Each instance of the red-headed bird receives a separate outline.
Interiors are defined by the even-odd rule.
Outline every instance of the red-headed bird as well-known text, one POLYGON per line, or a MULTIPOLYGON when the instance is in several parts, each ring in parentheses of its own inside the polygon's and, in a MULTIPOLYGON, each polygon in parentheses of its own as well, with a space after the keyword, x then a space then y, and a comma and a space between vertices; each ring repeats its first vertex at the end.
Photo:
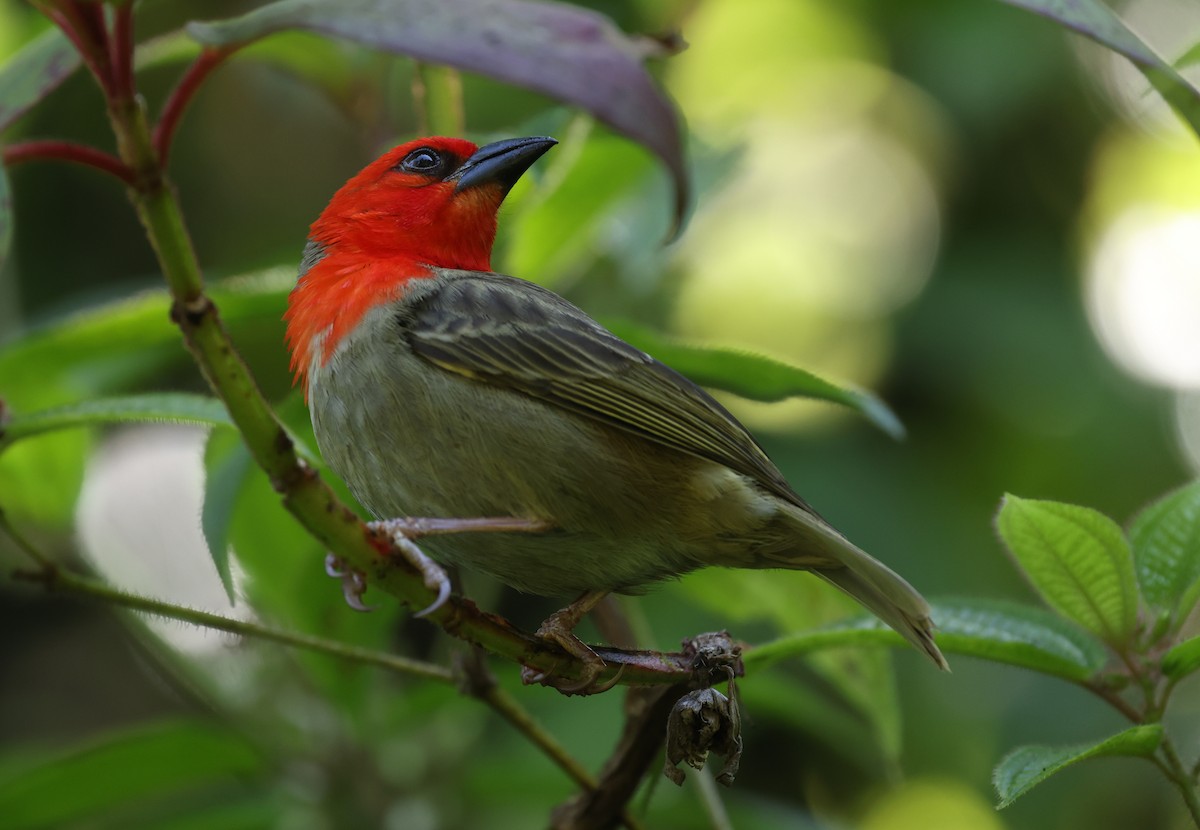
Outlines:
POLYGON ((902 577, 849 542, 796 494, 746 429, 706 392, 671 369, 618 338, 565 299, 535 284, 489 270, 499 205, 518 178, 556 142, 544 136, 501 141, 479 148, 464 139, 435 137, 413 140, 386 153, 341 187, 313 226, 286 315, 293 370, 306 388, 315 433, 324 458, 366 508, 382 519, 404 516, 491 520, 491 531, 431 536, 421 542, 435 559, 492 575, 518 591, 547 596, 581 595, 538 632, 587 660, 593 680, 603 663, 570 633, 580 618, 607 592, 636 592, 653 582, 708 566, 807 569, 845 591, 945 669, 947 664, 933 640, 929 605, 902 577))

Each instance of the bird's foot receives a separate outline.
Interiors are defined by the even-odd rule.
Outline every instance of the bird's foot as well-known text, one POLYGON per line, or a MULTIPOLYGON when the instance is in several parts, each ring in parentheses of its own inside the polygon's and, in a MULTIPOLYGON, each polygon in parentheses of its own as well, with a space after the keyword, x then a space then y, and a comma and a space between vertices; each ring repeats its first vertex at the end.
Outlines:
POLYGON ((583 666, 578 678, 566 678, 558 676, 553 669, 549 671, 540 671, 527 666, 522 669, 522 680, 526 685, 539 684, 553 687, 565 695, 589 695, 601 693, 610 689, 619 681, 620 671, 613 677, 603 682, 598 681, 607 664, 572 632, 581 620, 607 593, 603 591, 587 592, 570 605, 553 614, 543 622, 536 633, 538 638, 553 644, 578 661, 583 666))
POLYGON ((446 518, 403 517, 371 522, 367 525, 372 531, 386 535, 395 546, 403 550, 409 560, 421 573, 426 586, 437 593, 436 600, 413 616, 422 617, 437 611, 451 596, 451 582, 444 569, 420 550, 413 540, 424 536, 482 532, 538 532, 550 529, 551 525, 540 520, 525 519, 513 517, 446 518))
POLYGON ((367 588, 366 576, 359 570, 347 567, 345 561, 332 553, 328 553, 325 559, 325 568, 326 574, 341 581, 343 593, 347 605, 356 611, 365 612, 373 611, 377 606, 367 606, 362 601, 362 596, 367 588))
POLYGON ((415 617, 423 617, 439 609, 450 598, 452 586, 451 581, 445 570, 425 554, 412 540, 414 535, 421 535, 413 528, 416 522, 439 520, 405 519, 392 519, 368 523, 368 527, 373 531, 388 536, 396 547, 402 550, 409 562, 418 569, 427 588, 436 592, 436 597, 430 605, 414 614, 415 617))

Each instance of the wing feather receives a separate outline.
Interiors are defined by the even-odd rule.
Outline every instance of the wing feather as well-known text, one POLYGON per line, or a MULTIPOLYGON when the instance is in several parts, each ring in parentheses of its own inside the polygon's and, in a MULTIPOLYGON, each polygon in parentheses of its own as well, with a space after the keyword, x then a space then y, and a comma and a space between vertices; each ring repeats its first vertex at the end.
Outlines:
POLYGON ((751 435, 711 396, 686 378, 621 340, 558 295, 526 281, 491 273, 442 271, 437 288, 413 300, 402 320, 412 351, 441 368, 479 381, 514 389, 679 451, 720 463, 759 482, 764 488, 810 513, 816 514, 791 488, 751 435))

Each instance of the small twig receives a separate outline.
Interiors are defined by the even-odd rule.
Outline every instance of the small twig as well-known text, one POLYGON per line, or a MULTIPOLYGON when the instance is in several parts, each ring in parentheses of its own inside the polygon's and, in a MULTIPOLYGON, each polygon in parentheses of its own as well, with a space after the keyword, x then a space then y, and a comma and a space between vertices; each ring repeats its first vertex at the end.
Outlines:
MULTIPOLYGON (((596 779, 539 723, 497 684, 495 677, 487 666, 486 653, 476 647, 466 652, 457 654, 455 662, 459 675, 459 688, 462 693, 487 703, 492 709, 537 747, 586 792, 594 791, 597 786, 596 779)), ((621 811, 620 820, 630 830, 641 830, 640 825, 627 811, 621 811)))
POLYGON ((622 735, 613 753, 605 764, 595 790, 574 797, 554 809, 551 819, 552 830, 598 830, 611 826, 629 801, 647 772, 659 757, 666 734, 666 723, 675 702, 689 690, 686 684, 661 688, 635 688, 628 691, 625 705, 626 719, 622 735))
POLYGON ((717 788, 715 779, 710 770, 706 767, 696 771, 693 775, 696 788, 700 795, 700 800, 708 817, 713 830, 734 830, 733 826, 717 788))
POLYGON ((164 106, 153 132, 153 145, 161 166, 165 168, 176 129, 184 112, 192 100, 196 92, 211 72, 225 60, 233 51, 229 49, 218 49, 206 48, 196 59, 184 74, 170 94, 164 106))
POLYGON ((99 84, 106 100, 112 100, 114 93, 114 88, 103 17, 103 8, 97 3, 72 1, 52 5, 46 2, 35 2, 38 7, 64 34, 76 48, 84 64, 99 84))
POLYGON ((481 698, 498 714, 536 746, 582 788, 590 790, 596 788, 596 780, 580 762, 568 753, 555 737, 537 722, 528 711, 521 707, 513 697, 497 685, 493 685, 481 698))
POLYGON ((1092 681, 1080 682, 1081 687, 1086 689, 1102 699, 1117 710, 1134 724, 1142 724, 1145 720, 1144 715, 1140 712, 1117 692, 1104 686, 1102 682, 1092 681))
POLYGON ((11 524, 5 511, 0 506, 0 527, 28 557, 36 563, 44 574, 51 575, 57 572, 57 566, 52 560, 38 549, 11 524))
POLYGON ((134 95, 135 89, 133 79, 132 59, 133 53, 133 2, 131 1, 116 5, 113 13, 114 19, 111 38, 109 42, 109 60, 112 67, 113 88, 118 96, 130 98, 134 95))
POLYGON ((1177 787, 1194 822, 1200 828, 1200 793, 1198 793, 1194 775, 1190 775, 1169 737, 1165 734, 1159 747, 1164 759, 1153 758, 1164 773, 1177 787))
MULTIPOLYGON (((1170 690, 1170 684, 1159 702, 1155 698, 1155 682, 1122 648, 1118 655, 1145 696, 1145 711, 1140 711, 1116 692, 1096 682, 1082 683, 1083 687, 1099 696, 1136 724, 1158 721, 1170 690)), ((1190 776, 1168 735, 1164 734, 1159 747, 1160 755, 1153 755, 1149 758, 1178 789, 1194 822, 1200 829, 1200 795, 1197 791, 1195 770, 1190 776)), ((1200 771, 1200 759, 1196 767, 1200 771)))
POLYGON ((3 150, 3 160, 5 165, 10 166, 34 160, 55 160, 66 161, 91 167, 114 176, 127 186, 134 185, 134 173, 127 165, 114 155, 89 146, 61 140, 32 140, 7 146, 3 150))
MULTIPOLYGON (((44 582, 50 589, 93 597, 109 603, 136 611, 189 623, 242 636, 257 638, 330 655, 362 664, 380 667, 399 673, 447 684, 455 683, 455 675, 450 669, 433 664, 350 645, 334 640, 266 626, 247 621, 234 619, 125 592, 112 588, 99 581, 54 567, 52 571, 18 572, 17 576, 26 580, 44 582)), ((6 525, 5 530, 11 532, 11 528, 6 525)))

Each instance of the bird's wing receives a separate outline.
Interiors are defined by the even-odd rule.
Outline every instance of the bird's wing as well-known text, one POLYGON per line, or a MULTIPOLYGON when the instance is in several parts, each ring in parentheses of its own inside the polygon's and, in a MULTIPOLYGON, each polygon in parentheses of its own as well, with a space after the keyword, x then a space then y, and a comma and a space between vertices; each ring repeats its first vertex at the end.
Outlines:
POLYGON ((720 463, 759 482, 767 490, 815 515, 789 485, 744 427, 705 391, 670 368, 624 342, 561 297, 530 282, 495 274, 447 271, 435 290, 408 303, 402 322, 413 352, 441 368, 482 382, 513 389, 679 451, 720 463))

